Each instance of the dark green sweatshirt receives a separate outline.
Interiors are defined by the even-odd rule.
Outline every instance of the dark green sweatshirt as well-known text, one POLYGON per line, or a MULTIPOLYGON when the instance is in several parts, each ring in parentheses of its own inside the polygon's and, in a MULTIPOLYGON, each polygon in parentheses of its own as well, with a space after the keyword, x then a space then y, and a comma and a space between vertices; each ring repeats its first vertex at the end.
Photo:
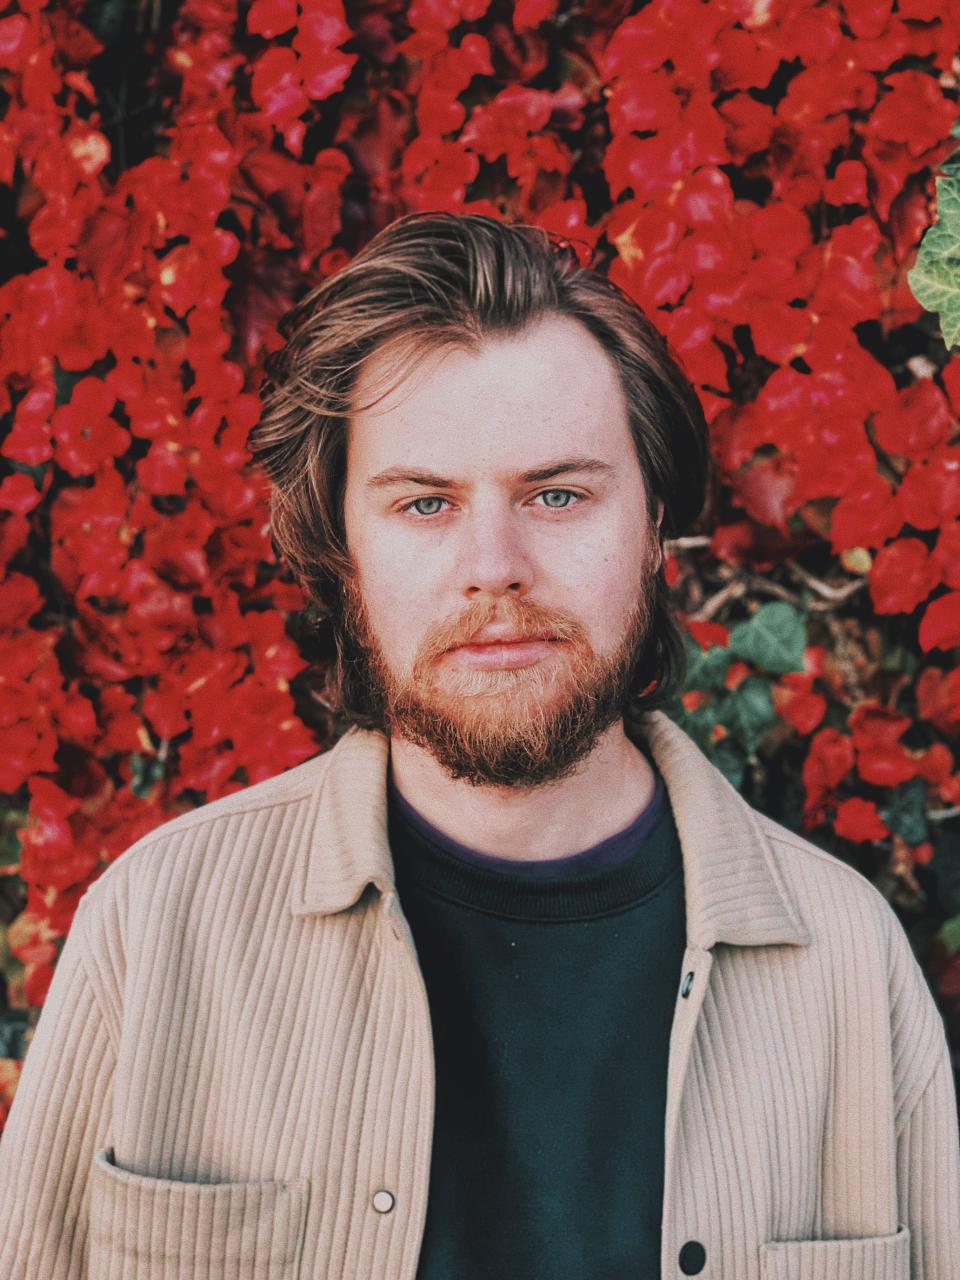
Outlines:
POLYGON ((490 857, 450 840, 418 814, 389 783, 389 833, 400 900, 413 933, 429 999, 435 1047, 437 1090, 428 1209, 417 1280, 645 1280, 659 1275, 664 1161, 663 1144, 668 1046, 685 942, 683 867, 678 837, 663 779, 657 774, 656 794, 645 812, 625 830, 579 854, 534 864, 490 857))

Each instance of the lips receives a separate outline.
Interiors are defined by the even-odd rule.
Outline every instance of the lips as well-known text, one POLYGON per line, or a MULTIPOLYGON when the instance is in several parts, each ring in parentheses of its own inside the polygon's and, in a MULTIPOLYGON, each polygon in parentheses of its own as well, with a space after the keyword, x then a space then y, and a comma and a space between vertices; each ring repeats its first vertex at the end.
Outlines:
POLYGON ((499 635, 487 633, 479 637, 455 646, 453 648, 468 647, 500 646, 504 645, 556 640, 555 636, 541 633, 519 634, 503 634, 499 635))
POLYGON ((507 670, 535 665, 545 658, 550 645, 559 642, 559 637, 542 636, 533 638, 517 636, 477 641, 455 646, 451 650, 452 660, 458 667, 476 670, 507 670))

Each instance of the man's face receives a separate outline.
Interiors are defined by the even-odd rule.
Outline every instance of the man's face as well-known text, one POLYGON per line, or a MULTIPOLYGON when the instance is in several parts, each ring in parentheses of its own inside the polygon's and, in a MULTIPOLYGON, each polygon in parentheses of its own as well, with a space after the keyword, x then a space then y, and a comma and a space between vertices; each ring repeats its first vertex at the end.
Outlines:
MULTIPOLYGON (((617 373, 605 351, 583 326, 569 318, 550 314, 517 336, 489 338, 477 354, 458 351, 431 352, 386 400, 350 419, 344 511, 347 545, 356 576, 345 584, 345 625, 363 654, 366 678, 387 707, 387 731, 427 749, 451 776, 479 785, 526 788, 566 776, 619 717, 634 665, 649 633, 652 591, 659 555, 617 373), (527 644, 461 646, 506 635, 539 638, 527 644), (524 475, 562 463, 570 464, 548 477, 524 475)), ((379 351, 367 361, 356 388, 356 403, 367 401, 373 380, 390 368, 379 351)))

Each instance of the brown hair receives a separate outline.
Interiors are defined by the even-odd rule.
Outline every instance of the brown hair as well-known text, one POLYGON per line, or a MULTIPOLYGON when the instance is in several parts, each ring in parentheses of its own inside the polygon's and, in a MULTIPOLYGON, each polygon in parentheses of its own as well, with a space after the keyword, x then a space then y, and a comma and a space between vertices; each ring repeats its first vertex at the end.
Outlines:
MULTIPOLYGON (((683 533, 699 515, 705 502, 710 462, 707 425, 698 397, 660 333, 624 291, 597 271, 581 265, 568 244, 529 224, 502 222, 484 215, 438 212, 406 214, 383 228, 345 267, 306 294, 279 322, 284 345, 267 357, 261 420, 250 433, 248 447, 271 481, 270 513, 273 542, 320 615, 332 628, 337 663, 327 675, 327 705, 348 725, 383 728, 382 718, 367 693, 343 618, 342 582, 353 573, 344 535, 343 500, 346 476, 346 425, 351 413, 370 408, 397 386, 422 354, 445 347, 475 349, 486 335, 517 331, 548 312, 577 318, 605 347, 619 372, 652 520, 658 498, 664 505, 660 540, 683 533), (373 351, 390 347, 392 384, 364 406, 352 399, 360 368, 373 351)), ((671 610, 662 561, 656 576, 649 640, 637 666, 625 715, 631 719, 674 696, 686 673, 686 643, 671 610)))

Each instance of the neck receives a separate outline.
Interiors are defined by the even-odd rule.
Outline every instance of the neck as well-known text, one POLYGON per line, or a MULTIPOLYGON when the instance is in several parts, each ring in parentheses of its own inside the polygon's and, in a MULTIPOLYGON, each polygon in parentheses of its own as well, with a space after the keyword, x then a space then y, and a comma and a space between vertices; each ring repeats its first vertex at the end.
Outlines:
POLYGON ((647 758, 625 734, 622 719, 609 728, 570 776, 532 788, 477 786, 449 776, 428 751, 398 736, 390 739, 390 767, 394 784, 403 796, 426 820, 453 840, 483 853, 534 861, 564 856, 585 850, 624 829, 641 814, 653 797, 655 778, 647 758))

